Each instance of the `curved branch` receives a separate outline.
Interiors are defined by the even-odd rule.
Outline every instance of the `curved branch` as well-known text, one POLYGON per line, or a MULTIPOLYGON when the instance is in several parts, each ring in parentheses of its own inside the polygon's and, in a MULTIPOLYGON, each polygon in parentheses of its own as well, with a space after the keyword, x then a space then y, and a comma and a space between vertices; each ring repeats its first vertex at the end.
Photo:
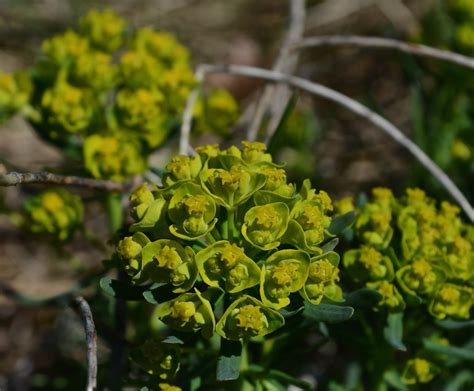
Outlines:
POLYGON ((179 149, 179 153, 186 156, 189 152, 189 142, 192 124, 192 120, 195 103, 198 97, 202 82, 204 78, 205 74, 204 70, 199 66, 198 66, 195 72, 195 77, 197 85, 195 87, 191 92, 188 97, 182 119, 182 122, 180 130, 179 149))
POLYGON ((89 305, 85 299, 81 296, 75 296, 70 304, 79 311, 83 318, 84 327, 85 331, 87 348, 87 380, 86 391, 93 391, 97 385, 97 336, 91 310, 89 305))
POLYGON ((474 58, 473 58, 449 51, 439 49, 424 45, 404 42, 393 39, 352 35, 330 35, 326 36, 321 36, 309 37, 302 40, 294 45, 292 49, 297 49, 322 46, 351 46, 371 48, 393 49, 414 55, 436 59, 452 63, 469 68, 474 70, 474 58))
POLYGON ((111 192, 122 192, 127 190, 128 188, 127 184, 125 184, 108 180, 99 180, 73 176, 67 176, 55 174, 47 172, 27 173, 11 172, 6 174, 0 174, 0 186, 15 186, 21 184, 51 184, 73 186, 84 187, 96 190, 99 190, 111 192))
MULTIPOLYGON (((265 115, 269 112, 270 116, 269 123, 267 127, 268 133, 273 134, 284 111, 285 105, 289 98, 290 94, 287 85, 266 85, 256 106, 254 117, 249 127, 247 138, 250 142, 255 140, 265 115)), ((287 34, 274 65, 272 70, 288 73, 292 73, 295 71, 299 57, 299 53, 292 50, 293 46, 302 39, 304 33, 306 12, 305 5, 305 0, 290 0, 289 5, 289 25, 287 34)))
POLYGON ((421 149, 395 126, 385 118, 358 102, 347 96, 320 84, 312 82, 302 78, 275 71, 268 70, 254 67, 237 65, 212 65, 208 64, 202 66, 205 73, 228 73, 260 78, 276 82, 285 83, 292 86, 306 91, 312 94, 332 101, 340 105, 364 118, 379 128, 408 150, 445 188, 462 208, 470 220, 474 222, 474 212, 472 207, 464 195, 444 171, 421 149))

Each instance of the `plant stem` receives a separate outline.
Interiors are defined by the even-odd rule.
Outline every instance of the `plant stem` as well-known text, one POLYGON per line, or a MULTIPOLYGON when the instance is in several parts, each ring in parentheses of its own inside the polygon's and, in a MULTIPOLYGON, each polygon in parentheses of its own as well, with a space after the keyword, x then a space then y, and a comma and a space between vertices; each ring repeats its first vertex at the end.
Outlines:
POLYGON ((108 226, 110 234, 114 234, 117 230, 121 228, 123 221, 123 215, 121 203, 121 194, 110 193, 106 195, 106 210, 108 222, 108 226))
MULTIPOLYGON (((121 375, 123 372, 123 367, 124 347, 121 342, 115 340, 111 347, 110 379, 111 390, 121 390, 121 375)), ((116 231, 120 229, 123 223, 123 215, 121 203, 121 194, 106 194, 106 209, 108 221, 108 226, 110 234, 113 235, 116 231)), ((122 299, 115 300, 114 313, 115 333, 122 341, 125 337, 126 331, 126 302, 122 299)), ((127 276, 123 271, 117 270, 117 277, 119 281, 126 280, 127 276)))
POLYGON ((235 208, 231 208, 227 209, 227 218, 228 216, 227 223, 227 236, 229 240, 233 240, 235 236, 235 208))

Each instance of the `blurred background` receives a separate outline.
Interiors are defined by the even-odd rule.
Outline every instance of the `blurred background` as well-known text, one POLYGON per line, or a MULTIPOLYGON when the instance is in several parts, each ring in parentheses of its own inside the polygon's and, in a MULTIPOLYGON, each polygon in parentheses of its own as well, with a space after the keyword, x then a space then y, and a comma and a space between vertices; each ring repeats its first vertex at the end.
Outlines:
MULTIPOLYGON (((235 63, 270 68, 278 54, 288 26, 288 2, 283 0, 134 0, 97 1, 87 0, 0 0, 0 70, 15 71, 32 65, 37 57, 43 40, 76 25, 79 18, 92 8, 112 8, 129 20, 132 27, 152 26, 157 29, 172 32, 191 51, 193 64, 208 63, 235 63)), ((367 105, 390 120, 412 138, 444 168, 473 201, 473 154, 472 110, 469 95, 474 84, 474 79, 468 71, 432 60, 416 58, 390 50, 359 49, 348 47, 323 47, 315 49, 304 49, 296 74, 335 89, 367 105)), ((415 185, 426 188, 432 196, 448 197, 406 151, 378 129, 343 109, 300 92, 296 107, 275 144, 276 161, 287 163, 291 181, 298 182, 308 176, 318 188, 326 190, 334 198, 366 192, 374 186, 389 186, 398 194, 407 186, 415 185)), ((0 294, 0 390, 55 389, 79 389, 71 373, 79 379, 83 377, 84 347, 81 321, 70 309, 25 307, 0 294)), ((474 50, 474 4, 472 14, 458 11, 457 1, 418 0, 307 0, 306 35, 352 34, 387 37, 424 43, 469 54, 474 50)), ((104 256, 97 244, 76 240, 60 250, 36 240, 17 229, 6 216, 0 216, 0 280, 30 296, 45 297, 73 288, 87 270, 99 270, 104 256)), ((55 169, 64 164, 62 154, 53 146, 40 139, 24 120, 16 116, 0 128, 0 170, 37 171, 42 168, 55 169)), ((210 75, 205 85, 227 88, 238 101, 242 112, 259 97, 263 83, 254 79, 225 75, 210 75)), ((87 200, 86 217, 87 229, 94 232, 104 244, 107 239, 104 212, 93 194, 84 191, 81 195, 87 200)), ((38 191, 38 186, 0 190, 0 204, 9 209, 20 208, 25 195, 38 191)), ((157 165, 177 150, 174 144, 159 151, 155 159, 157 165)), ((245 129, 237 126, 224 143, 245 139, 245 129)), ((215 140, 214 136, 204 135, 192 140, 196 145, 215 140)), ((105 311, 112 304, 105 298, 98 302, 99 309, 105 311)), ((107 344, 101 343, 101 357, 108 354, 107 344)))

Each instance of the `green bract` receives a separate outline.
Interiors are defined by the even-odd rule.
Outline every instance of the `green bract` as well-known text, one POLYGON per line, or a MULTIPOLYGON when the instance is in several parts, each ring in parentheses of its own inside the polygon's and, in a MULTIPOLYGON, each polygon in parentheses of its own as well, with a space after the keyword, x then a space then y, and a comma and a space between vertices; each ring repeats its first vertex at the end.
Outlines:
POLYGON ((52 189, 44 192, 30 198, 26 201, 24 207, 27 213, 26 220, 26 227, 33 232, 50 235, 61 241, 65 241, 71 238, 77 229, 82 225, 83 215, 83 205, 80 198, 63 189, 52 189))
POLYGON ((190 247, 185 248, 178 242, 171 240, 162 239, 146 244, 142 250, 142 274, 141 278, 149 277, 152 281, 160 283, 169 283, 174 287, 173 292, 185 292, 192 288, 197 277, 198 272, 194 257, 194 253, 190 247))
POLYGON ((348 272, 353 280, 357 282, 364 282, 382 280, 392 280, 394 276, 393 266, 389 258, 373 248, 367 246, 363 246, 359 249, 349 250, 344 254, 343 263, 348 272))
POLYGON ((21 109, 26 105, 30 96, 32 87, 31 82, 27 74, 20 72, 21 73, 10 74, 4 73, 0 71, 0 124, 8 119, 21 109))
POLYGON ((170 301, 161 304, 158 308, 158 318, 172 328, 182 331, 189 332, 193 332, 200 331, 204 338, 211 338, 214 332, 215 324, 214 315, 209 301, 205 299, 199 291, 195 289, 195 293, 185 293, 170 301))
POLYGON ((299 250, 282 250, 274 253, 266 260, 262 268, 260 287, 260 292, 263 303, 273 308, 278 309, 285 307, 290 303, 289 295, 302 289, 308 276, 310 258, 308 254, 299 250))
POLYGON ((403 298, 395 285, 385 280, 380 281, 372 282, 367 283, 366 286, 375 290, 380 294, 382 298, 378 303, 375 309, 382 308, 386 308, 390 312, 399 312, 404 310, 406 306, 405 302, 403 298))
POLYGON ((147 164, 140 152, 137 144, 130 140, 119 139, 113 136, 106 136, 94 135, 85 139, 84 144, 84 159, 86 169, 96 178, 108 178, 116 180, 123 180, 132 175, 140 173, 144 171, 147 164))
POLYGON ((204 236, 212 230, 217 221, 215 218, 216 212, 216 206, 212 198, 206 194, 198 185, 191 183, 182 183, 175 191, 170 201, 168 213, 170 220, 174 223, 169 228, 170 232, 176 237, 187 240, 193 240, 204 236))
POLYGON ((421 358, 415 358, 411 359, 406 363, 402 377, 403 382, 410 385, 415 384, 424 383, 428 383, 435 377, 439 370, 435 365, 425 359, 421 358))
POLYGON ((213 336, 215 318, 218 322, 215 329, 223 338, 236 340, 265 335, 284 325, 283 316, 276 311, 293 303, 301 308, 301 302, 305 300, 315 307, 322 301, 343 302, 342 291, 339 285, 338 254, 316 247, 315 243, 323 245, 325 240, 333 237, 325 231, 329 223, 332 203, 326 192, 313 190, 307 180, 298 194, 293 184, 288 184, 285 169, 273 163, 263 144, 245 142, 242 151, 234 146, 222 151, 216 144, 196 147, 197 156, 174 156, 166 166, 161 185, 143 183, 130 194, 130 209, 134 222, 118 244, 116 258, 122 262, 115 262, 129 274, 132 292, 142 294, 148 302, 159 305, 157 312, 160 319, 172 328, 183 331, 200 331, 207 339, 213 336), (300 230, 295 241, 289 227, 291 213, 300 230), (306 209, 315 213, 317 221, 305 222, 303 215, 306 209), (313 240, 311 230, 318 229, 324 227, 321 236, 313 240))
POLYGON ((432 315, 439 319, 443 319, 447 316, 451 316, 455 318, 460 318, 469 319, 470 309, 473 304, 473 298, 474 292, 472 288, 465 286, 461 286, 449 283, 447 283, 440 286, 433 296, 429 305, 429 310, 432 315))
POLYGON ((230 209, 242 204, 246 201, 258 190, 265 185, 265 176, 261 174, 254 174, 243 166, 233 165, 229 170, 217 168, 203 170, 200 175, 200 179, 203 189, 215 199, 218 204, 230 209))
POLYGON ((174 376, 180 368, 180 352, 179 347, 175 344, 170 344, 158 339, 149 339, 141 347, 132 350, 131 355, 132 360, 149 373, 155 375, 159 376, 160 379, 168 379, 174 376))
POLYGON ((375 188, 372 192, 375 201, 366 204, 362 207, 358 215, 355 225, 356 232, 361 241, 366 244, 378 249, 383 249, 387 247, 393 235, 393 229, 390 224, 392 219, 392 206, 394 199, 392 192, 384 188, 375 188))
POLYGON ((445 279, 443 270, 438 266, 431 264, 424 259, 421 258, 408 265, 401 268, 396 272, 397 280, 401 287, 409 293, 423 297, 430 296, 445 279))
POLYGON ((142 266, 142 251, 143 247, 147 245, 151 241, 143 234, 137 231, 133 236, 125 237, 118 243, 117 248, 117 253, 118 255, 124 263, 124 270, 131 276, 135 276, 141 270, 142 266))
POLYGON ((311 258, 307 278, 303 288, 300 292, 304 298, 313 304, 319 304, 323 298, 329 299, 331 301, 338 302, 343 301, 342 289, 340 287, 337 283, 339 280, 339 271, 338 267, 339 261, 339 255, 334 252, 330 252, 311 258))
POLYGON ((279 202, 260 206, 256 206, 248 210, 244 218, 244 223, 242 226, 242 234, 248 242, 259 249, 267 251, 275 248, 280 245, 279 239, 284 235, 288 227, 289 213, 288 207, 283 203, 279 202))
POLYGON ((264 336, 283 326, 285 321, 282 315, 275 311, 266 307, 258 300, 250 296, 244 295, 229 306, 216 325, 216 332, 223 337, 230 340, 234 340, 247 339, 256 336, 264 336))
POLYGON ((225 290, 230 293, 235 293, 256 285, 260 282, 260 269, 253 260, 246 256, 243 249, 227 241, 219 241, 200 251, 196 256, 196 260, 200 275, 204 282, 210 286, 218 286, 222 280, 225 290))

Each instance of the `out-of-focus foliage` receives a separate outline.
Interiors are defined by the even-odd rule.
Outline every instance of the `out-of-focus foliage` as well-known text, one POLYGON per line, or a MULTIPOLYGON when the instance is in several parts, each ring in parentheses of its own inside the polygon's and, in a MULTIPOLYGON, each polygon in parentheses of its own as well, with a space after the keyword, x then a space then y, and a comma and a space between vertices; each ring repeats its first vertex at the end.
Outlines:
POLYGON ((336 211, 354 208, 357 216, 352 229, 344 233, 350 247, 343 255, 342 279, 344 290, 367 288, 379 294, 379 299, 359 316, 363 325, 367 316, 377 320, 362 327, 376 339, 373 348, 386 349, 387 343, 391 348, 410 352, 404 366, 390 355, 383 359, 379 373, 372 372, 371 363, 364 363, 362 356, 357 364, 373 378, 389 382, 395 378, 408 385, 429 383, 432 390, 442 389, 466 367, 468 361, 449 361, 453 351, 472 344, 472 334, 468 332, 455 334, 449 331, 449 324, 468 325, 474 301, 474 256, 473 225, 462 222, 459 208, 445 201, 438 204, 418 188, 407 189, 404 196, 397 198, 387 188, 377 188, 372 190, 372 198, 355 206, 349 197, 335 203, 336 211), (385 322, 386 326, 381 330, 380 322, 385 322), (455 348, 451 343, 461 345, 455 348), (378 314, 371 313, 370 308, 378 314))
MULTIPOLYGON (((423 73, 414 61, 408 61, 405 68, 409 77, 414 81, 412 91, 412 117, 414 122, 416 139, 421 146, 441 167, 445 169, 470 199, 474 198, 473 188, 471 184, 474 178, 474 113, 471 103, 474 86, 474 77, 471 70, 453 64, 435 63, 429 67, 429 71, 423 73)), ((474 54, 474 2, 467 0, 447 0, 445 1, 435 1, 433 9, 425 16, 420 33, 415 39, 419 42, 471 56, 474 54)), ((418 184, 429 185, 433 188, 433 183, 428 183, 420 174, 416 179, 418 184)))
POLYGON ((70 239, 83 222, 83 205, 80 198, 63 189, 51 189, 31 197, 26 201, 24 206, 25 212, 24 227, 32 232, 44 235, 53 240, 65 241, 70 239))
MULTIPOLYGON (((85 168, 93 177, 123 180, 146 169, 148 156, 155 150, 163 145, 179 125, 187 97, 195 84, 188 50, 171 34, 146 27, 133 32, 128 27, 125 19, 112 11, 91 11, 80 20, 78 30, 69 30, 45 40, 42 45, 40 57, 34 66, 26 72, 13 74, 0 74, 0 121, 4 121, 19 112, 26 116, 43 138, 61 147, 68 155, 76 158, 82 155, 85 168)), ((237 120, 239 108, 234 98, 225 90, 216 90, 202 97, 196 116, 198 133, 212 132, 224 135, 237 120)))

